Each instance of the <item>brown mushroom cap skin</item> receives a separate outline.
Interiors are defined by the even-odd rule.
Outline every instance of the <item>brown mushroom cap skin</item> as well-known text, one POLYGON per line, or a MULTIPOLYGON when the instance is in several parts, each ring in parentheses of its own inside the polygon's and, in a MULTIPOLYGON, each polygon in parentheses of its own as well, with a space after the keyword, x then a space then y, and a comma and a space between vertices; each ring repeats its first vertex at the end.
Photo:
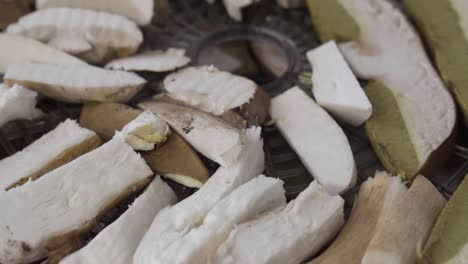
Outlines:
MULTIPOLYGON (((151 151, 141 153, 146 162, 154 172, 164 175, 179 175, 193 178, 203 184, 210 176, 206 167, 195 152, 185 140, 174 131, 172 131, 166 142, 151 151)), ((80 118, 80 125, 94 131, 104 139, 107 140, 111 139, 116 131, 121 129, 128 123, 137 117, 142 111, 122 104, 112 103, 91 103, 85 105, 82 110, 80 118)))

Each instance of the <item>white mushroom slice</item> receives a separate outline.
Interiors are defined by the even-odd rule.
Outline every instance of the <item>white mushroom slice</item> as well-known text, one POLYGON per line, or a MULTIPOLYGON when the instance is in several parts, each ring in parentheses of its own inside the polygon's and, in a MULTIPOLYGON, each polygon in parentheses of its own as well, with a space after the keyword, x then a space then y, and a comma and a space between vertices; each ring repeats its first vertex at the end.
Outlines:
POLYGON ((11 121, 23 119, 26 120, 32 120, 40 117, 44 114, 40 109, 36 108, 37 101, 36 100, 38 94, 36 92, 26 89, 19 85, 14 85, 10 88, 0 83, 0 127, 7 123, 11 121))
POLYGON ((372 113, 372 106, 369 101, 362 88, 338 49, 335 42, 331 41, 319 47, 308 52, 307 57, 312 67, 312 81, 313 87, 312 91, 315 99, 318 104, 342 120, 354 126, 359 126, 369 119, 372 113))
POLYGON ((27 263, 40 259, 46 255, 47 251, 59 246, 72 237, 79 235, 93 227, 96 222, 104 213, 130 194, 148 183, 152 172, 144 161, 130 146, 120 139, 114 139, 101 147, 45 175, 39 179, 7 192, 0 193, 0 208, 6 212, 0 215, 0 262, 4 264, 27 263))
POLYGON ((117 70, 136 71, 140 71, 163 72, 171 71, 184 66, 190 62, 190 58, 186 57, 184 49, 177 49, 171 48, 166 51, 158 50, 150 51, 130 57, 123 58, 114 60, 110 62, 106 65, 106 68, 117 70))
POLYGON ((304 92, 299 87, 294 87, 272 99, 270 113, 271 117, 275 120, 277 126, 282 134, 297 153, 306 167, 317 181, 323 185, 326 190, 333 194, 338 194, 343 192, 353 186, 356 182, 357 174, 354 158, 348 141, 343 131, 333 119, 304 92))
POLYGON ((154 0, 115 0, 111 1, 105 0, 82 0, 78 1, 74 0, 36 0, 36 8, 41 9, 63 7, 85 9, 117 14, 124 16, 140 25, 145 25, 150 23, 154 12, 154 0))
POLYGON ((242 9, 256 2, 261 1, 259 0, 223 0, 224 5, 229 16, 235 20, 238 21, 242 21, 242 9))
MULTIPOLYGON (((360 26, 364 36, 368 36, 365 41, 371 49, 378 51, 373 54, 366 54, 356 42, 341 44, 340 48, 347 60, 358 75, 364 78, 374 78, 384 83, 397 100, 410 139, 416 153, 419 169, 425 164, 431 153, 437 149, 450 135, 454 129, 456 116, 454 102, 426 55, 421 42, 411 26, 404 17, 402 13, 385 0, 372 1, 366 0, 357 1, 341 0, 348 11, 360 26), (379 15, 375 16, 376 11, 379 15)), ((391 153, 389 157, 394 158, 391 153)))
POLYGON ((166 122, 156 115, 149 111, 145 111, 136 118, 125 126, 121 131, 116 132, 115 136, 124 138, 127 143, 132 146, 135 150, 139 150, 146 151, 153 150, 156 144, 160 144, 166 141, 168 136, 170 133, 170 128, 166 122))
POLYGON ((468 228, 465 227, 468 222, 468 178, 466 174, 464 179, 458 187, 440 214, 436 223, 432 229, 431 233, 425 244, 422 256, 419 256, 424 260, 420 263, 442 264, 461 264, 467 260, 468 260, 468 228))
POLYGON ((93 47, 88 41, 84 39, 79 35, 75 34, 72 32, 67 32, 69 33, 64 33, 55 37, 47 43, 49 46, 54 47, 59 50, 63 50, 71 54, 77 54, 92 50, 94 48, 93 47))
POLYGON ((407 189, 406 185, 402 182, 400 177, 393 177, 385 172, 376 172, 375 177, 367 179, 360 187, 359 193, 355 199, 351 213, 349 218, 337 237, 326 251, 307 264, 334 264, 338 263, 355 264, 360 264, 367 247, 374 233, 376 225, 380 217, 385 216, 389 209, 394 206, 405 193, 407 189))
POLYGON ((134 73, 107 70, 96 67, 85 65, 75 65, 63 66, 48 64, 28 63, 26 64, 16 64, 9 67, 4 77, 5 83, 11 85, 17 83, 29 88, 49 97, 62 101, 75 103, 87 101, 107 101, 126 102, 141 90, 146 81, 134 73))
POLYGON ((246 222, 235 228, 228 238, 218 249, 214 263, 233 264, 238 263, 247 264, 251 263, 260 264, 299 264, 308 257, 314 254, 335 236, 344 222, 344 215, 343 211, 344 201, 340 196, 330 196, 315 180, 308 188, 299 195, 297 199, 290 202, 283 210, 270 213, 250 222, 246 222))
POLYGON ((432 0, 404 0, 400 3, 404 5, 405 14, 409 16, 423 37, 438 72, 445 84, 450 90, 453 97, 459 105, 465 126, 468 126, 468 75, 466 75, 464 70, 468 64, 468 1, 464 0, 448 0, 444 1, 432 0))
POLYGON ((238 159, 245 144, 245 136, 241 131, 233 127, 227 123, 209 114, 196 109, 173 104, 154 102, 139 103, 139 107, 146 110, 149 110, 158 115, 162 118, 178 133, 199 152, 222 166, 228 167, 234 164, 238 159))
POLYGON ((59 167, 64 164, 97 147, 101 142, 98 136, 92 131, 81 127, 74 120, 67 120, 60 124, 53 130, 43 136, 21 151, 0 161, 0 170, 1 174, 0 181, 0 190, 9 189, 15 186, 22 184, 30 179, 34 180, 54 169, 59 167))
POLYGON ((375 150, 386 169, 394 174, 398 174, 407 179, 413 179, 425 166, 443 162, 448 156, 443 149, 450 149, 451 139, 456 124, 456 109, 453 99, 433 67, 417 34, 411 24, 393 1, 385 0, 307 0, 314 22, 322 40, 337 39, 349 42, 339 44, 340 50, 358 77, 371 80, 364 89, 373 107, 373 114, 366 124, 366 131, 375 150))
POLYGON ((136 252, 134 258, 134 264, 149 264, 158 258, 157 252, 161 252, 168 247, 174 242, 183 237, 187 231, 201 224, 203 220, 208 213, 218 202, 229 194, 238 187, 262 173, 264 169, 264 161, 263 142, 260 136, 261 132, 261 128, 251 128, 246 130, 247 143, 238 161, 230 168, 220 167, 212 177, 195 193, 189 197, 170 208, 163 210, 157 215, 148 231, 145 235, 136 252))
MULTIPOLYGON (((255 3, 255 2, 259 2, 261 0, 223 0, 223 3, 228 14, 231 18, 237 21, 242 21, 243 18, 242 13, 242 9, 255 3)), ((217 0, 206 0, 206 2, 212 4, 217 0)))
POLYGON ((149 227, 156 214, 166 206, 174 204, 177 200, 175 194, 169 186, 157 176, 145 191, 134 202, 127 211, 114 222, 103 230, 83 248, 62 260, 60 264, 83 264, 81 263, 94 264, 110 263, 115 264, 131 264, 134 253, 144 234, 149 227))
POLYGON ((230 73, 219 70, 213 66, 203 66, 201 67, 189 67, 167 76, 164 81, 164 88, 169 94, 173 98, 215 115, 221 115, 228 110, 239 107, 249 102, 254 96, 258 85, 246 78, 234 75, 230 73))
POLYGON ((9 65, 21 63, 35 62, 52 64, 63 65, 69 65, 86 64, 84 61, 69 55, 59 50, 53 48, 33 39, 28 38, 17 35, 0 33, 0 73, 5 73, 9 65))
POLYGON ((372 264, 376 263, 389 264, 397 263, 402 264, 412 264, 416 262, 418 252, 423 246, 446 202, 444 198, 428 179, 422 176, 417 176, 410 188, 380 217, 376 225, 374 233, 362 259, 362 264, 372 264))
POLYGON ((143 41, 143 37, 142 33, 136 24, 124 17, 118 15, 82 9, 64 8, 51 8, 37 11, 24 16, 15 24, 10 25, 7 29, 8 33, 20 34, 46 43, 66 52, 78 55, 93 62, 99 62, 112 55, 126 56, 135 52, 143 41))
MULTIPOLYGON (((152 170, 177 182, 190 187, 201 187, 208 179, 210 175, 208 170, 197 154, 182 137, 175 133, 171 133, 165 143, 150 151, 141 153, 143 157, 152 170)), ((126 105, 113 103, 99 103, 101 104, 90 103, 83 106, 80 116, 80 124, 85 127, 94 131, 105 140, 111 139, 115 134, 115 130, 121 130, 123 127, 141 114, 141 110, 134 109, 126 105)))
POLYGON ((253 218, 267 211, 286 205, 286 199, 284 194, 283 183, 281 180, 266 177, 261 175, 244 184, 235 190, 218 203, 207 215, 201 225, 191 230, 180 239, 171 244, 169 247, 160 252, 156 252, 158 259, 153 259, 153 263, 203 264, 210 263, 219 245, 225 240, 236 225, 253 218))

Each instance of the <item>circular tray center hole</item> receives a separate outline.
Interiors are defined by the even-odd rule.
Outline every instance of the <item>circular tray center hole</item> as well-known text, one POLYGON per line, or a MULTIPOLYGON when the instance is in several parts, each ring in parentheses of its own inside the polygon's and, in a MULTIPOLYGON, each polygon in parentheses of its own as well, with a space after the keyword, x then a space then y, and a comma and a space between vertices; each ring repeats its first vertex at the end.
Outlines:
POLYGON ((215 32, 204 39, 198 48, 195 57, 196 63, 202 65, 213 65, 221 70, 244 76, 254 81, 260 85, 265 85, 271 83, 285 75, 289 71, 291 64, 286 48, 282 46, 280 40, 276 39, 276 36, 269 34, 266 30, 246 27, 237 27, 215 32))

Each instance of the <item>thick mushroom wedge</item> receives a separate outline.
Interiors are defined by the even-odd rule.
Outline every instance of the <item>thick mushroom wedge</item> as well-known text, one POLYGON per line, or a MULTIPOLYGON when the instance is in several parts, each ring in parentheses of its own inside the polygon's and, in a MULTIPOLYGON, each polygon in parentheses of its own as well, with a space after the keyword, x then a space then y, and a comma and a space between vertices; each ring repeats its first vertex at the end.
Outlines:
POLYGON ((142 102, 138 106, 143 109, 149 110, 163 118, 171 127, 199 152, 205 156, 223 166, 228 167, 236 163, 245 145, 245 135, 240 130, 233 127, 224 121, 209 114, 196 109, 179 105, 156 102, 142 102))
POLYGON ((338 46, 357 77, 371 80, 364 89, 373 107, 373 114, 364 127, 373 147, 386 169, 393 174, 399 174, 406 179, 412 179, 421 171, 431 173, 430 167, 434 167, 447 160, 446 149, 452 147, 452 136, 456 123, 456 111, 454 101, 433 67, 416 32, 400 10, 388 0, 307 0, 314 24, 322 41, 335 40, 342 43, 338 46))
MULTIPOLYGON (((208 170, 198 156, 184 139, 175 132, 171 132, 166 141, 153 150, 140 153, 142 156, 155 173, 160 174, 186 186, 199 188, 208 180, 209 176, 208 170)), ((83 107, 80 118, 80 124, 85 127, 94 131, 105 140, 113 138, 114 134, 140 115, 142 111, 130 107, 122 104, 112 103, 103 103, 99 104, 94 103, 87 104, 83 107)))
POLYGON ((145 162, 130 146, 120 139, 114 139, 95 150, 86 154, 30 183, 9 191, 0 193, 0 207, 5 213, 0 214, 0 262, 4 264, 29 263, 42 258, 46 256, 48 251, 59 247, 69 239, 82 234, 92 228, 100 218, 111 208, 131 194, 149 183, 152 172, 145 162))
POLYGON ((4 84, 0 84, 0 127, 7 123, 11 121, 18 120, 33 120, 40 117, 44 114, 40 109, 36 108, 37 100, 37 92, 32 91, 25 88, 19 85, 13 85, 12 87, 8 87, 4 84))
POLYGON ((464 264, 468 259, 468 229, 466 226, 468 222, 468 177, 466 177, 448 202, 438 219, 424 248, 421 263, 428 264, 464 264))
POLYGON ((4 82, 9 85, 19 84, 36 91, 46 96, 62 101, 76 103, 91 101, 102 101, 125 102, 132 98, 136 93, 140 91, 146 82, 144 79, 133 73, 107 70, 92 66, 84 65, 73 65, 63 66, 50 64, 34 63, 26 63, 24 64, 17 64, 9 66, 4 77, 4 82))
MULTIPOLYGON (((234 111, 227 111, 222 115, 218 117, 222 119, 233 126, 239 129, 246 129, 248 126, 247 122, 238 112, 234 111)), ((151 100, 157 102, 162 102, 164 103, 182 105, 180 106, 194 107, 187 103, 175 99, 168 94, 163 92, 154 96, 151 100)))
POLYGON ((401 177, 393 177, 385 172, 377 172, 374 178, 369 179, 361 185, 359 193, 356 199, 350 216, 342 230, 331 246, 323 253, 308 264, 334 264, 338 263, 357 264, 361 264, 361 260, 374 233, 376 225, 380 216, 385 215, 389 207, 390 209, 407 190, 405 184, 401 182, 401 177))
POLYGON ((314 180, 308 188, 281 210, 264 215, 256 219, 242 224, 235 228, 228 238, 218 249, 213 263, 233 264, 238 263, 247 264, 251 263, 260 264, 299 264, 308 257, 314 254, 336 235, 344 222, 343 208, 344 200, 339 196, 332 196, 314 180))
POLYGON ((153 259, 153 263, 194 264, 201 264, 212 263, 214 255, 220 244, 228 237, 230 232, 239 224, 243 222, 251 219, 261 214, 286 205, 285 192, 283 186, 283 182, 280 180, 260 175, 239 187, 219 202, 215 206, 206 216, 201 225, 190 230, 181 238, 173 243, 167 248, 157 253, 158 259, 153 259))
POLYGON ((0 33, 0 73, 4 74, 9 66, 14 64, 34 62, 63 65, 73 65, 86 64, 85 62, 59 50, 53 48, 33 39, 28 38, 18 35, 0 33), (17 49, 17 53, 13 51, 17 49))
POLYGON ((355 126, 359 126, 369 119, 372 113, 372 106, 356 78, 341 54, 335 42, 331 41, 306 53, 313 70, 312 75, 312 90, 314 97, 318 104, 337 117, 341 120, 355 126))
POLYGON ((176 196, 172 189, 157 176, 144 192, 133 203, 128 210, 115 221, 104 229, 83 248, 67 257, 60 262, 62 264, 100 264, 104 263, 121 264, 127 264, 132 263, 132 258, 137 247, 156 214, 165 207, 174 204, 177 200, 176 196))
POLYGON ((205 217, 214 206, 221 200, 237 188, 262 173, 264 169, 264 159, 263 142, 260 136, 261 132, 261 128, 248 128, 246 132, 247 143, 238 161, 232 167, 220 167, 212 177, 194 194, 170 208, 161 211, 154 220, 139 246, 135 254, 133 263, 138 264, 151 264, 159 257, 157 252, 162 252, 173 243, 183 237, 188 230, 200 225, 205 217))
POLYGON ((352 151, 347 138, 343 131, 328 113, 318 105, 303 91, 299 87, 294 87, 272 99, 270 114, 279 130, 299 156, 303 163, 313 176, 326 190, 333 194, 339 194, 354 186, 357 178, 357 171, 352 151))
POLYGON ((117 14, 124 16, 134 21, 139 25, 145 25, 150 23, 154 12, 154 0, 114 0, 110 2, 106 0, 82 0, 78 1, 74 0, 36 0, 36 6, 38 9, 55 8, 61 7, 85 9, 117 14))
POLYGON ((465 126, 468 126, 468 76, 464 73, 468 63, 468 2, 464 0, 447 0, 443 1, 435 0, 404 0, 403 2, 409 14, 415 21, 428 43, 429 48, 433 54, 436 64, 447 87, 450 87, 463 113, 465 126))
POLYGON ((129 57, 117 59, 109 62, 105 67, 111 69, 117 70, 134 71, 166 72, 171 71, 184 66, 190 63, 190 58, 185 56, 185 50, 181 49, 171 48, 165 51, 161 50, 157 50, 149 51, 136 55, 129 57))
POLYGON ((143 34, 136 24, 132 21, 122 16, 118 15, 77 8, 54 8, 35 11, 20 18, 16 24, 10 25, 7 29, 8 33, 18 34, 41 41, 58 49, 77 56, 87 61, 95 63, 100 63, 116 57, 120 57, 127 56, 136 52, 143 40, 143 34))
POLYGON ((402 264, 412 264, 416 261, 419 248, 423 246, 446 202, 444 198, 428 179, 422 176, 417 176, 409 189, 402 195, 398 199, 379 219, 376 225, 374 233, 362 259, 362 264, 374 264, 376 263, 389 264, 397 263, 402 264))
POLYGON ((267 120, 270 100, 269 95, 260 87, 252 81, 244 77, 234 75, 228 72, 221 71, 213 66, 202 66, 198 67, 189 67, 180 70, 167 76, 163 82, 164 88, 172 98, 218 116, 233 110, 239 112, 242 117, 247 121, 248 125, 261 125, 267 120))
POLYGON ((101 142, 100 138, 92 131, 81 127, 73 120, 67 120, 60 124, 53 130, 43 136, 21 151, 0 161, 0 193, 2 189, 7 190, 19 185, 21 185, 30 180, 35 180, 47 173, 98 147, 101 142))

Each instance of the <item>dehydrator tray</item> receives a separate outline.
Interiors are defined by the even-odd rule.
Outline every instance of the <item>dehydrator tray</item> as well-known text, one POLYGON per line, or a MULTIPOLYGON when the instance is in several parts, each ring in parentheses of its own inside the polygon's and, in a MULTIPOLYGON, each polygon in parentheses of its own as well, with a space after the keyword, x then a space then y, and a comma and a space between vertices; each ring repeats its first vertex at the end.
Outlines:
MULTIPOLYGON (((194 65, 212 63, 222 69, 230 65, 216 65, 217 61, 205 54, 211 54, 214 49, 226 43, 241 43, 245 41, 269 47, 263 50, 263 63, 269 72, 267 77, 263 74, 247 75, 263 86, 272 97, 295 85, 299 85, 305 91, 310 94, 310 84, 307 80, 312 70, 305 56, 307 51, 319 45, 318 39, 314 33, 309 13, 305 7, 285 10, 267 0, 246 9, 243 23, 237 23, 228 17, 221 2, 211 5, 202 0, 172 0, 170 17, 163 26, 153 24, 143 28, 145 39, 142 49, 166 48, 170 47, 185 48, 194 65), (268 58, 281 56, 281 61, 272 61, 268 58)), ((78 119, 82 105, 66 104, 42 97, 38 106, 47 113, 43 119, 36 121, 14 121, 0 128, 0 159, 12 155, 55 127, 59 123, 67 118, 78 119)), ((313 177, 302 164, 298 157, 273 124, 263 127, 264 146, 266 162, 266 175, 282 179, 285 183, 287 199, 293 199, 313 181, 313 177)), ((383 168, 373 150, 362 128, 355 128, 340 123, 348 138, 353 151, 358 171, 358 184, 343 195, 346 201, 346 215, 350 210, 356 193, 361 183, 383 168)), ((468 171, 468 161, 459 153, 450 157, 448 164, 430 179, 447 199, 451 196, 468 171)), ((160 83, 165 75, 159 74, 141 73, 144 78, 148 80, 148 86, 129 103, 133 105, 160 90, 160 83)), ((91 238, 121 215, 128 207, 136 195, 111 210, 90 233, 86 239, 91 238)), ((167 180, 181 199, 191 195, 195 190, 167 180)), ((217 166, 206 159, 208 167, 214 171, 217 166)), ((458 142, 460 146, 466 142, 458 142)))

